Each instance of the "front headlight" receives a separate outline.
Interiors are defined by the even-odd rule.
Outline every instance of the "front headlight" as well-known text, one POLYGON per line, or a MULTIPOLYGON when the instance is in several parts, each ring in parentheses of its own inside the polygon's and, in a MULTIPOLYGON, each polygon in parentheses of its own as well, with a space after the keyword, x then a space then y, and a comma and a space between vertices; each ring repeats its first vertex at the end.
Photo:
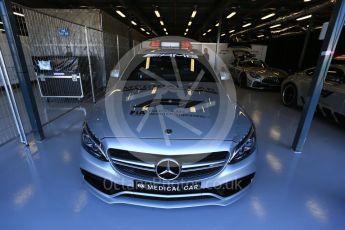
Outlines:
POLYGON ((255 151, 256 147, 256 138, 255 131, 254 127, 252 127, 247 135, 236 147, 234 151, 234 155, 230 161, 229 164, 233 164, 238 162, 246 158, 255 151))
POLYGON ((252 78, 259 79, 260 78, 260 74, 259 76, 258 74, 253 72, 249 72, 249 74, 252 78))
POLYGON ((101 143, 96 137, 90 130, 86 122, 83 124, 82 139, 82 145, 85 150, 93 156, 100 160, 105 161, 107 161, 107 159, 101 147, 101 143))

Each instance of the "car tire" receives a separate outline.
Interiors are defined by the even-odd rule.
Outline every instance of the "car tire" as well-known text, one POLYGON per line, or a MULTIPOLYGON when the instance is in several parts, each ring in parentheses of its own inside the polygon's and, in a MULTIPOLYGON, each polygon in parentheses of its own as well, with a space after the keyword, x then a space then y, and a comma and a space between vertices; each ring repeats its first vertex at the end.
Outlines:
POLYGON ((298 95, 297 88, 294 84, 290 83, 285 85, 284 84, 281 94, 282 103, 286 106, 292 107, 296 107, 297 105, 297 101, 298 95))
POLYGON ((239 84, 240 88, 246 88, 247 86, 247 79, 246 74, 242 73, 241 74, 239 80, 239 84))

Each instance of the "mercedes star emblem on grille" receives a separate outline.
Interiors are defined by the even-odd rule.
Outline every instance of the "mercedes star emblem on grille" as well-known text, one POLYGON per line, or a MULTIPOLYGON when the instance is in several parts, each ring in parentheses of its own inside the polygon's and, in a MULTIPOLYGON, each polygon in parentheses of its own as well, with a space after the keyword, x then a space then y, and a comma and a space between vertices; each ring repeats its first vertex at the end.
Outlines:
POLYGON ((165 180, 173 180, 177 178, 180 174, 181 170, 180 166, 178 162, 172 159, 164 159, 160 161, 159 161, 156 166, 156 173, 159 178, 165 180))

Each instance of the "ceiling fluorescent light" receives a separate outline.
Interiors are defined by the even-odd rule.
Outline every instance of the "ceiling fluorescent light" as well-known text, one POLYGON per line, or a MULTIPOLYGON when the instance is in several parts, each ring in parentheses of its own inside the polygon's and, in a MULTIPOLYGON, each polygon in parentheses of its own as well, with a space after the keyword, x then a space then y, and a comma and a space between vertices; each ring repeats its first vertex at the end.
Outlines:
POLYGON ((137 25, 137 23, 136 22, 132 20, 131 22, 133 25, 137 25))
POLYGON ((154 12, 157 17, 159 18, 160 16, 160 14, 158 10, 155 10, 154 12))
POLYGON ((272 29, 271 33, 275 34, 276 33, 284 32, 293 28, 297 26, 295 25, 296 26, 292 26, 288 27, 278 30, 273 31, 272 29))
POLYGON ((187 28, 186 31, 187 32, 190 30, 187 28))
POLYGON ((251 25, 251 23, 248 23, 242 26, 243 28, 247 27, 251 25))
POLYGON ((166 28, 164 28, 162 29, 166 32, 167 31, 166 28))
POLYGON ((217 27, 219 26, 219 22, 214 25, 217 27))
POLYGON ((186 36, 187 34, 185 31, 184 35, 186 36))
POLYGON ((122 17, 125 18, 127 16, 120 11, 121 10, 116 10, 116 13, 122 17))
POLYGON ((196 15, 197 11, 195 9, 192 13, 191 18, 194 18, 196 15))
POLYGON ((145 33, 148 35, 150 35, 150 33, 148 32, 145 33))
POLYGON ((297 21, 301 21, 312 17, 312 15, 307 15, 296 19, 297 21))
POLYGON ((232 12, 225 18, 229 19, 235 15, 236 15, 236 12, 234 11, 232 12))
POLYGON ((262 17, 261 20, 264 20, 269 18, 275 16, 275 13, 271 13, 267 15, 262 17))
POLYGON ((192 23, 192 21, 189 21, 188 24, 189 27, 192 23))
POLYGON ((231 33, 235 32, 235 30, 230 30, 229 33, 231 33))
POLYGON ((203 33, 203 36, 207 35, 205 34, 207 33, 203 33))
POLYGON ((16 12, 13 12, 13 14, 19 16, 24 17, 24 14, 16 12))
POLYGON ((164 23, 161 19, 160 23, 163 27, 164 23))
POLYGON ((165 32, 166 35, 168 35, 168 32, 165 32))
POLYGON ((263 37, 265 36, 261 34, 261 35, 256 36, 259 37, 257 38, 263 37))
POLYGON ((273 25, 268 28, 273 28, 280 27, 282 25, 280 24, 275 24, 277 25, 273 25))
POLYGON ((140 28, 141 30, 145 32, 145 29, 144 28, 140 28))
POLYGON ((211 29, 210 29, 206 32, 211 32, 213 30, 211 29))
POLYGON ((222 37, 226 35, 224 32, 223 34, 221 34, 222 37))

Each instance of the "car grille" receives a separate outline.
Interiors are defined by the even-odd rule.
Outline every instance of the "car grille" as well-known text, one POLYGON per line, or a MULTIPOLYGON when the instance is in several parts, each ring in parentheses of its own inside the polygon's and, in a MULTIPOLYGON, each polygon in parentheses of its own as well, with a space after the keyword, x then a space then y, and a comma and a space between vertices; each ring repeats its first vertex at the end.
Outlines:
POLYGON ((269 84, 279 85, 281 82, 280 78, 276 77, 267 77, 263 79, 262 82, 262 83, 269 84))
POLYGON ((229 159, 229 152, 225 151, 208 153, 182 155, 172 156, 142 153, 128 151, 116 149, 108 149, 108 155, 114 168, 124 174, 138 179, 149 180, 159 180, 155 168, 157 163, 163 159, 172 158, 181 164, 181 172, 176 181, 182 180, 184 181, 201 179, 209 177, 216 174, 221 171, 229 159))

